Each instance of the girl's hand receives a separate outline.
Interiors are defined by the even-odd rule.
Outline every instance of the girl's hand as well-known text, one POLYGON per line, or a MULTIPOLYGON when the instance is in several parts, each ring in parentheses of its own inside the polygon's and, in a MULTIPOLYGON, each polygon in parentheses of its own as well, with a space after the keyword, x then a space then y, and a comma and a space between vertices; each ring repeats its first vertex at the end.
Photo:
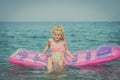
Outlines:
POLYGON ((38 55, 40 56, 44 56, 45 54, 45 52, 43 52, 38 55))
POLYGON ((76 58, 72 55, 71 58, 74 59, 76 58))
POLYGON ((75 58, 71 53, 70 57, 73 59, 75 59, 75 58))

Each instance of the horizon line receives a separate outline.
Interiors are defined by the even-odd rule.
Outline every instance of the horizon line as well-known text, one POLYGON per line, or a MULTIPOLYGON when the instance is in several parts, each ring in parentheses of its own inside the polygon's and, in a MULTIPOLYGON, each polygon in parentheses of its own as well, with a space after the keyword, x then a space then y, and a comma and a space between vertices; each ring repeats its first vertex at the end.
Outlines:
POLYGON ((9 23, 10 22, 10 23, 15 22, 37 22, 35 23, 40 22, 51 22, 49 23, 56 22, 63 22, 61 23, 68 22, 120 22, 120 21, 4 21, 0 21, 0 23, 4 22, 8 23, 7 22, 9 23))

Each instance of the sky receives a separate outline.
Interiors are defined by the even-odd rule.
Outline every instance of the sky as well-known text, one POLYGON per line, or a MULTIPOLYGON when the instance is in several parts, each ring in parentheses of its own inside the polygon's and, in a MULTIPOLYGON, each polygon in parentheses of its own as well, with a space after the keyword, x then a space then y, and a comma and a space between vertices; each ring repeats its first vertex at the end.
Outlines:
POLYGON ((0 0, 0 22, 89 22, 106 21, 120 21, 120 0, 0 0))

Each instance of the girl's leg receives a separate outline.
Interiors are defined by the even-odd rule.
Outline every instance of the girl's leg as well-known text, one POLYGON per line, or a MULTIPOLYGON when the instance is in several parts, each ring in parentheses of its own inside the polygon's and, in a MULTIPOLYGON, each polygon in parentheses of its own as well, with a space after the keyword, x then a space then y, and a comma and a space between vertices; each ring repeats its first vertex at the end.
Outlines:
POLYGON ((52 69, 53 67, 52 62, 52 58, 50 56, 48 59, 48 62, 47 66, 48 72, 50 72, 54 69, 52 69))
POLYGON ((64 70, 64 61, 63 60, 59 60, 58 63, 60 71, 61 72, 65 71, 64 70))

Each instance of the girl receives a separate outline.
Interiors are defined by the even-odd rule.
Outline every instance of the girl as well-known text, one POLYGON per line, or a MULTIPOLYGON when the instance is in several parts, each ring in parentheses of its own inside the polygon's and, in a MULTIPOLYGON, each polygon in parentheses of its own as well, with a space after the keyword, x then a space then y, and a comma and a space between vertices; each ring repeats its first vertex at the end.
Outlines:
POLYGON ((48 42, 45 48, 41 54, 40 53, 40 57, 41 55, 45 55, 46 52, 50 47, 51 51, 51 55, 48 59, 47 69, 48 69, 47 73, 49 73, 53 71, 53 64, 55 63, 56 64, 57 63, 59 67, 59 71, 62 72, 64 71, 64 64, 65 60, 64 55, 65 51, 71 58, 75 58, 74 57, 70 52, 67 47, 67 45, 64 35, 64 30, 63 26, 59 25, 55 26, 52 30, 52 32, 53 38, 50 38, 49 37, 48 42))

